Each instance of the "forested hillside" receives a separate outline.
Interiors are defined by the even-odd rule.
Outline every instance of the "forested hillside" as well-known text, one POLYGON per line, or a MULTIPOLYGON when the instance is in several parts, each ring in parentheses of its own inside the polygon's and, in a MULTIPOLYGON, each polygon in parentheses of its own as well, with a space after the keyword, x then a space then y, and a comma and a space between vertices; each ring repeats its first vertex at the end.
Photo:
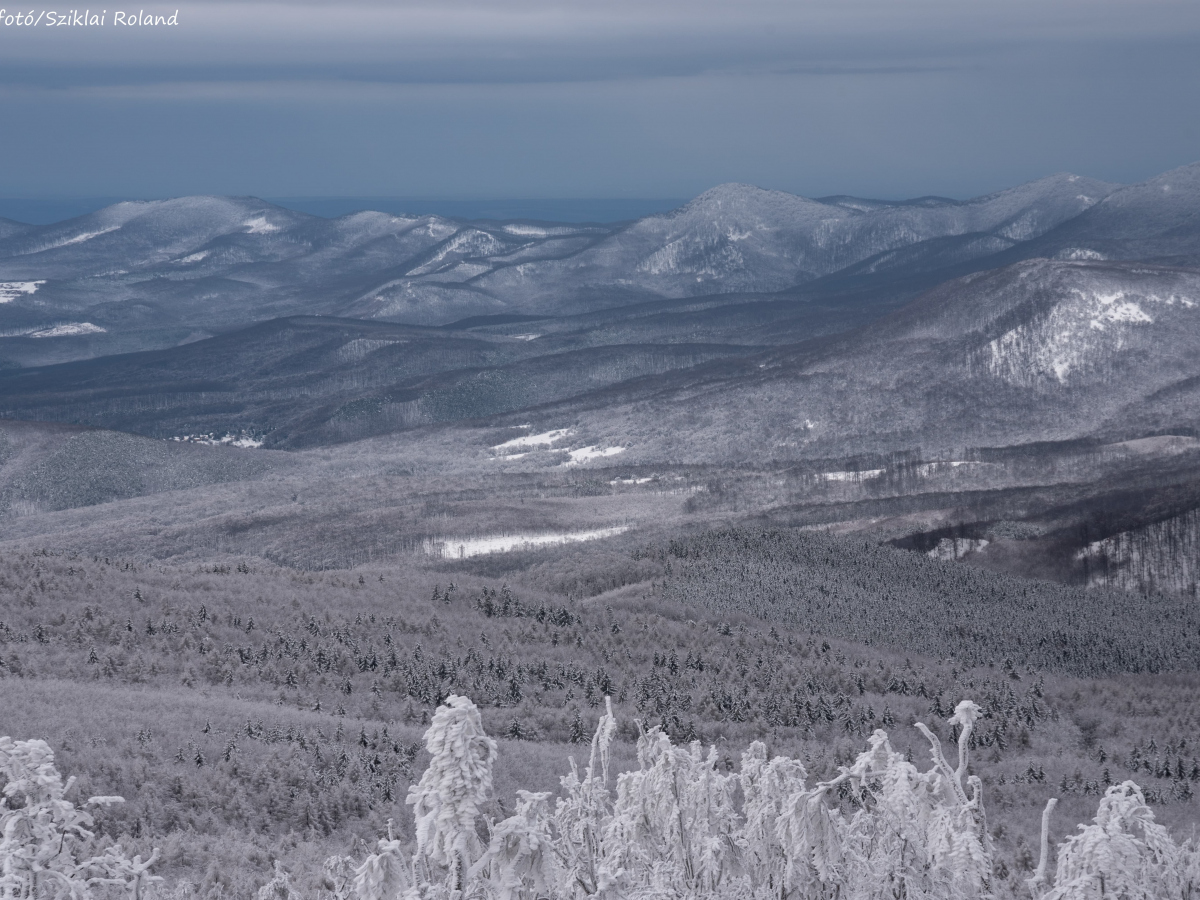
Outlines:
MULTIPOLYGON (((771 752, 797 755, 814 778, 832 778, 877 727, 890 730, 899 752, 924 753, 912 722, 942 720, 968 695, 983 711, 970 743, 979 758, 997 856, 1016 893, 1036 862, 1038 811, 1050 795, 1062 797, 1062 822, 1082 821, 1107 786, 1134 777, 1166 823, 1191 820, 1197 783, 1195 677, 1185 664, 1197 640, 1190 624, 1138 634, 1094 616, 1095 639, 1113 650, 1108 664, 1097 666, 1086 644, 1060 644, 1061 622, 1044 611, 1070 598, 1067 589, 1003 579, 982 615, 960 605, 988 583, 952 562, 917 562, 932 603, 916 607, 897 576, 912 554, 812 533, 757 535, 764 549, 725 561, 758 604, 726 605, 712 562, 740 547, 736 532, 630 551, 648 581, 578 599, 469 572, 469 561, 306 574, 237 560, 186 568, 56 552, 10 554, 1 577, 11 603, 0 624, 0 718, 14 737, 45 737, 83 793, 123 794, 129 802, 96 813, 100 832, 142 852, 161 845, 160 875, 197 884, 201 896, 245 896, 269 878, 271 858, 279 858, 307 892, 316 891, 320 858, 363 851, 392 819, 402 823, 405 792, 428 764, 420 739, 436 707, 451 694, 469 695, 480 707, 483 725, 503 743, 490 815, 503 819, 515 789, 555 791, 567 755, 583 753, 608 695, 620 722, 612 752, 622 769, 632 765, 638 721, 683 742, 714 744, 719 762, 737 769, 741 747, 762 739, 771 752), (772 574, 785 553, 796 578, 788 601, 773 592, 788 580, 772 574), (836 619, 877 623, 869 633, 831 627, 836 619), (931 626, 929 647, 913 643, 922 620, 931 626), (839 557, 844 565, 841 580, 823 568, 839 557), (947 652, 936 652, 938 627, 948 636, 947 652)), ((564 551, 526 552, 524 568, 564 551)))

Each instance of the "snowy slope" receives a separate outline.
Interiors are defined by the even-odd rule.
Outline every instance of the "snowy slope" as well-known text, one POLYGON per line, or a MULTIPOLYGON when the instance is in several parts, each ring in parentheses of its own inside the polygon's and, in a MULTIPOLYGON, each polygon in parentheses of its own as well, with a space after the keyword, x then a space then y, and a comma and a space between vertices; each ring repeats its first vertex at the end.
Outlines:
POLYGON ((676 211, 642 219, 590 248, 565 259, 500 269, 473 282, 477 287, 504 296, 521 290, 536 297, 548 291, 580 293, 608 288, 676 297, 735 291, 776 291, 840 270, 881 253, 936 238, 983 233, 997 241, 986 252, 995 252, 1036 236, 1086 210, 1114 189, 1114 185, 1062 174, 964 203, 948 200, 895 204, 839 198, 824 202, 741 184, 728 184, 711 189, 676 211))
POLYGON ((749 447, 762 458, 833 458, 853 454, 940 450, 1082 439, 1125 440, 1152 434, 1189 434, 1200 425, 1200 271, 1147 264, 1035 260, 947 282, 897 312, 855 332, 746 358, 737 365, 715 364, 669 375, 589 405, 599 412, 573 407, 539 421, 547 427, 569 420, 612 442, 622 439, 647 458, 682 452, 689 461, 744 459, 749 447), (678 450, 681 434, 689 435, 685 451, 678 450))
POLYGON ((1159 259, 1177 258, 1181 262, 1193 265, 1200 263, 1200 162, 1175 169, 1141 183, 1124 187, 1110 193, 1087 211, 1031 244, 1029 250, 1039 255, 1062 258, 1159 259))

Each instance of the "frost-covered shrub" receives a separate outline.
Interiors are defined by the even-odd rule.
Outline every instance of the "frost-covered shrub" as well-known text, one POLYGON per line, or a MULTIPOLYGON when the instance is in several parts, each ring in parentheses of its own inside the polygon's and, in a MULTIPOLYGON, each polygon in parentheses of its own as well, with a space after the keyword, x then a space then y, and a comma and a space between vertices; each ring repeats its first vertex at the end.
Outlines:
POLYGON ((426 748, 431 756, 430 764, 419 783, 410 788, 407 803, 413 806, 416 828, 418 857, 434 872, 445 871, 447 886, 461 891, 466 873, 482 851, 475 825, 482 804, 490 798, 492 787, 492 770, 498 746, 484 731, 478 709, 466 698, 450 694, 443 706, 439 707, 425 736, 426 748))
MULTIPOLYGON (((1052 889, 1042 890, 1045 879, 1045 857, 1030 885, 1033 896, 1042 900, 1187 900, 1200 895, 1200 848, 1193 839, 1178 846, 1163 825, 1156 823, 1139 787, 1131 780, 1108 789, 1091 824, 1079 826, 1079 832, 1058 846, 1058 862, 1052 889)), ((1043 830, 1045 834, 1051 803, 1044 818, 1043 830)))
POLYGON ((776 834, 784 861, 783 884, 801 896, 873 898, 894 897, 967 900, 989 896, 992 868, 992 854, 982 807, 980 780, 966 777, 967 747, 979 709, 973 702, 963 701, 949 722, 960 726, 958 767, 953 770, 944 758, 939 740, 922 724, 917 725, 930 740, 934 766, 923 773, 891 748, 887 733, 879 729, 871 736, 869 748, 832 780, 792 792, 776 822, 776 834), (846 790, 857 808, 847 816, 836 799, 840 789, 846 790))
POLYGON ((846 900, 905 897, 915 900, 966 900, 989 897, 991 856, 977 778, 967 776, 967 750, 979 708, 971 701, 960 704, 950 722, 960 727, 958 766, 952 769, 931 730, 919 725, 931 742, 933 768, 923 773, 891 749, 886 732, 876 731, 867 750, 831 780, 809 786, 804 765, 785 756, 768 759, 765 746, 756 742, 743 755, 740 773, 722 772, 714 749, 705 753, 698 742, 679 748, 657 727, 640 734, 637 769, 617 777, 615 794, 609 789, 608 752, 616 727, 610 704, 600 721, 582 777, 573 760, 552 815, 546 793, 519 792, 515 815, 489 826, 487 850, 478 849, 476 823, 490 790, 495 745, 482 731, 478 711, 466 698, 452 697, 437 712, 426 738, 431 765, 408 799, 417 817, 417 866, 406 864, 399 843, 389 838, 359 867, 354 889, 360 900, 393 900, 402 896, 476 896, 506 900, 601 897, 842 898, 846 900))
MULTIPOLYGON (((0 772, 4 779, 3 795, 0 799, 0 899, 19 898, 88 900, 118 890, 140 900, 149 883, 160 880, 147 871, 157 858, 157 850, 144 862, 139 855, 130 860, 118 845, 110 846, 98 854, 91 815, 65 797, 75 779, 64 782, 54 763, 54 753, 42 740, 17 741, 0 736, 0 772)), ((84 807, 124 802, 121 797, 91 797, 84 807)))
POLYGON ((803 763, 785 756, 777 756, 768 760, 765 744, 755 741, 742 755, 739 776, 743 799, 741 837, 742 861, 752 882, 761 886, 772 896, 782 896, 792 851, 786 835, 777 827, 790 798, 804 792, 807 774, 803 763))
POLYGON ((605 830, 612 814, 612 799, 608 789, 609 775, 609 749, 616 731, 616 724, 610 701, 606 699, 606 713, 601 718, 591 744, 589 763, 581 779, 572 757, 570 772, 561 779, 563 794, 557 802, 554 817, 558 871, 559 895, 563 897, 588 896, 608 892, 614 883, 617 872, 610 848, 604 841, 605 830))
MULTIPOLYGON (((359 866, 351 856, 338 855, 327 858, 322 867, 320 883, 323 890, 327 892, 333 900, 346 900, 354 895, 356 874, 359 866)), ((325 900, 324 895, 321 895, 321 900, 325 900)))
POLYGON ((486 853, 469 874, 472 879, 481 878, 488 894, 500 900, 529 900, 549 896, 561 896, 562 884, 548 804, 549 793, 518 791, 516 813, 492 827, 490 842, 486 853))
POLYGON ((606 854, 617 867, 617 882, 621 893, 667 896, 715 895, 721 891, 740 869, 737 840, 740 824, 735 801, 736 775, 718 773, 715 747, 705 756, 698 741, 685 748, 674 746, 667 735, 655 729, 642 735, 638 743, 639 769, 619 776, 613 813, 604 830, 604 840, 610 849, 606 854))
MULTIPOLYGON (((388 821, 388 836, 378 842, 376 853, 370 855, 355 869, 352 884, 353 895, 361 900, 382 900, 401 897, 413 884, 409 862, 405 859, 400 841, 395 839, 392 829, 392 820, 388 821)), ((326 861, 326 872, 346 867, 340 862, 345 857, 336 857, 326 861)))
POLYGON ((274 871, 272 879, 260 888, 256 894, 256 900, 301 900, 300 896, 293 888, 289 875, 277 859, 274 863, 274 871))
MULTIPOLYGON (((923 771, 894 750, 884 730, 873 733, 867 749, 833 778, 811 785, 799 760, 769 756, 759 741, 743 752, 739 773, 722 772, 714 750, 704 753, 698 741, 681 748, 657 727, 640 733, 637 769, 617 776, 615 795, 609 788, 608 753, 616 728, 610 704, 600 721, 582 777, 573 759, 552 813, 547 793, 518 792, 516 813, 500 822, 485 822, 490 839, 481 849, 477 830, 483 803, 490 796, 495 744, 483 733, 476 708, 466 698, 452 697, 437 712, 426 739, 432 764, 409 796, 418 820, 415 865, 407 862, 400 844, 389 835, 357 869, 353 893, 360 900, 519 900, 604 898, 614 900, 993 900, 993 859, 978 777, 969 775, 968 747, 981 709, 971 701, 960 702, 948 724, 958 729, 956 765, 947 760, 938 737, 921 722, 916 727, 929 739, 932 766, 923 771)), ((1049 806, 1043 820, 1043 860, 1029 886, 1035 900, 1191 900, 1200 895, 1200 848, 1193 839, 1179 846, 1155 821, 1137 785, 1127 782, 1107 791, 1094 822, 1061 845, 1053 884, 1047 875, 1049 806)))

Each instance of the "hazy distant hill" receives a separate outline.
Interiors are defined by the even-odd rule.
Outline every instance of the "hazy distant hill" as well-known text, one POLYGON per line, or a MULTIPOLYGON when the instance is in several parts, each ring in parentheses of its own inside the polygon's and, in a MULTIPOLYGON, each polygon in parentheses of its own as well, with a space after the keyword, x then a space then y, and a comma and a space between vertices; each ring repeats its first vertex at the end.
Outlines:
POLYGON ((1200 163, 1193 163, 1170 171, 1144 182, 1114 190, 1094 206, 1024 248, 1026 252, 1066 259, 1108 258, 1113 259, 1152 259, 1186 265, 1200 265, 1200 163))
POLYGON ((880 254, 950 239, 957 250, 909 251, 938 265, 967 261, 1011 248, 1085 211, 1115 186, 1063 174, 967 202, 938 199, 892 202, 834 198, 821 202, 738 184, 716 187, 671 213, 647 217, 622 227, 513 222, 462 222, 435 216, 397 216, 366 211, 328 220, 278 207, 254 198, 194 197, 163 201, 121 203, 59 224, 0 227, 0 281, 37 285, 0 308, 0 357, 25 365, 164 346, 282 315, 324 314, 438 325, 481 313, 569 313, 654 299, 786 289, 872 258, 871 272, 904 268, 906 256, 878 260, 880 254))
POLYGON ((935 199, 914 203, 889 203, 841 198, 823 202, 740 184, 728 184, 711 189, 675 212, 644 218, 576 255, 518 268, 504 267, 475 279, 475 286, 504 296, 521 289, 537 297, 555 290, 581 296, 604 289, 675 296, 690 296, 734 290, 774 291, 835 272, 880 253, 936 238, 985 233, 994 235, 1006 247, 1040 234, 1082 212, 1112 191, 1115 186, 1064 174, 966 202, 935 199))
POLYGON ((10 418, 86 424, 168 438, 245 438, 270 447, 297 447, 344 441, 440 422, 488 416, 559 400, 632 378, 655 374, 745 352, 743 347, 703 343, 617 344, 547 352, 520 336, 476 336, 465 330, 440 330, 344 319, 300 317, 277 320, 180 347, 0 373, 0 414, 10 418))

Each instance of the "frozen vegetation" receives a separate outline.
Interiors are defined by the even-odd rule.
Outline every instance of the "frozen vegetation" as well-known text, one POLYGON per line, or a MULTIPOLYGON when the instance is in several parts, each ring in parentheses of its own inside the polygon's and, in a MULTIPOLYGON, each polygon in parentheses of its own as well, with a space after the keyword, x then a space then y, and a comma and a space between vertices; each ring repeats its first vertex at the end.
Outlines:
MULTIPOLYGON (((610 700, 594 734, 587 764, 581 773, 573 758, 554 802, 550 792, 517 791, 513 813, 499 820, 489 815, 498 745, 484 730, 478 708, 463 696, 450 695, 435 712, 423 739, 430 763, 406 796, 415 820, 415 841, 406 847, 388 819, 388 832, 363 859, 336 855, 325 860, 320 894, 341 900, 582 898, 784 898, 788 900, 989 900, 999 880, 986 814, 982 780, 972 772, 970 754, 981 708, 970 700, 960 701, 948 722, 958 752, 948 760, 939 737, 921 721, 915 725, 928 742, 929 768, 924 770, 893 748, 887 730, 874 730, 865 749, 825 780, 811 779, 802 760, 772 753, 758 740, 742 751, 736 767, 697 741, 679 747, 659 727, 638 728, 637 768, 611 776, 611 752, 617 727, 610 700)), ((0 773, 5 781, 0 817, 0 897, 17 898, 162 897, 149 870, 160 853, 129 859, 120 846, 98 841, 90 815, 70 800, 47 743, 0 737, 0 773)), ((1049 829, 1057 798, 1049 798, 1042 817, 1040 859, 1026 886, 1034 900, 1091 900, 1097 898, 1187 900, 1200 885, 1200 846, 1194 837, 1179 844, 1156 820, 1136 782, 1126 781, 1106 789, 1094 819, 1050 853, 1049 829)), ((256 892, 259 900, 298 897, 287 872, 276 861, 274 878, 256 892)), ((92 797, 84 806, 122 803, 120 797, 92 797)))
MULTIPOLYGON (((901 761, 927 759, 930 742, 907 726, 923 720, 943 742, 960 736, 948 722, 960 697, 973 697, 980 711, 968 741, 986 801, 996 897, 1028 897, 1025 881, 1037 871, 1039 815, 1049 795, 1061 798, 1052 838, 1059 843, 1110 788, 1134 778, 1158 819, 1178 830, 1194 819, 1200 694, 1188 656, 1193 627, 1185 610, 1160 610, 1129 595, 1052 592, 1034 582, 997 585, 961 566, 889 549, 869 554, 852 540, 806 533, 811 577, 793 585, 804 599, 802 619, 792 623, 749 616, 746 606, 717 606, 689 546, 643 548, 626 536, 428 563, 421 567, 309 573, 260 567, 258 560, 162 566, 71 554, 9 554, 0 567, 0 588, 16 599, 0 621, 0 717, 8 733, 48 741, 64 769, 79 776, 80 796, 120 794, 128 802, 94 811, 98 853, 118 842, 130 858, 162 850, 153 872, 182 897, 253 897, 278 859, 300 896, 321 897, 320 860, 334 856, 364 860, 363 838, 375 844, 393 818, 395 838, 409 863, 417 832, 402 803, 432 759, 419 737, 450 695, 473 697, 482 726, 497 739, 493 795, 481 801, 482 818, 498 823, 513 815, 516 791, 549 792, 548 811, 566 794, 557 776, 596 727, 607 694, 618 721, 609 746, 614 772, 637 767, 639 728, 669 737, 676 749, 701 741, 700 774, 715 745, 715 777, 741 771, 740 752, 755 741, 804 766, 806 790, 837 779, 881 728, 901 761), (1085 639, 1063 644, 1051 610, 1063 620, 1090 619, 1085 639), (648 588, 689 585, 696 602, 675 603, 648 588), (990 605, 972 610, 971 595, 990 605)), ((726 566, 740 573, 747 596, 772 589, 772 569, 746 555, 726 566)), ((842 782, 827 796, 850 822, 857 809, 842 782)))

